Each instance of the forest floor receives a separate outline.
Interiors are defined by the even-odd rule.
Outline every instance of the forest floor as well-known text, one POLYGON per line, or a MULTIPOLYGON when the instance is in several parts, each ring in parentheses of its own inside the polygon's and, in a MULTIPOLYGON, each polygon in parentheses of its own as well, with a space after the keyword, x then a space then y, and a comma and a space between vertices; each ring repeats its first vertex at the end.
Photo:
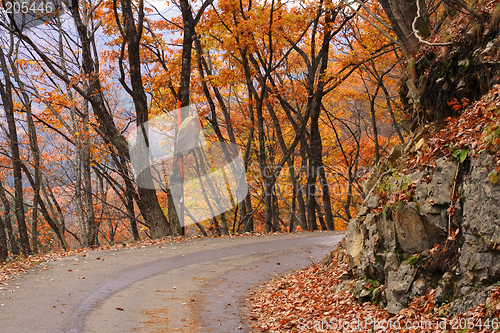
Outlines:
POLYGON ((401 310, 399 314, 393 316, 373 303, 358 303, 349 291, 334 293, 330 290, 341 282, 348 267, 344 262, 338 262, 335 258, 328 266, 321 263, 274 280, 260 287, 248 301, 246 305, 252 308, 250 315, 246 319, 254 332, 410 332, 500 332, 500 323, 498 319, 500 312, 500 287, 491 291, 491 296, 484 302, 464 313, 453 316, 447 316, 449 304, 439 306, 434 300, 434 290, 423 296, 414 299, 406 309, 401 310))
POLYGON ((241 303, 256 286, 276 277, 321 261, 325 253, 331 251, 344 235, 339 232, 316 232, 245 237, 169 239, 148 244, 121 245, 93 250, 74 251, 46 256, 35 265, 31 262, 17 262, 3 267, 3 279, 0 283, 0 326, 2 332, 136 332, 233 332, 236 328, 245 332, 250 331, 241 320, 241 303))

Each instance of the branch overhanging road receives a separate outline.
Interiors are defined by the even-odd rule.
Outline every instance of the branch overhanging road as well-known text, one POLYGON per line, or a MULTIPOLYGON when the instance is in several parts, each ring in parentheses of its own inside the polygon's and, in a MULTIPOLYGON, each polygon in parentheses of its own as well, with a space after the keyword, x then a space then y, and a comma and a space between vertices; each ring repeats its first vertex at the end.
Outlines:
POLYGON ((245 311, 242 307, 243 301, 256 286, 279 275, 308 266, 312 262, 318 262, 337 245, 344 235, 337 232, 318 232, 249 237, 191 239, 182 242, 148 246, 135 249, 92 251, 72 257, 64 257, 32 270, 24 276, 8 281, 7 290, 0 290, 0 332, 69 332, 73 333, 94 332, 105 333, 122 332, 231 332, 238 329, 244 332, 250 331, 242 317, 245 311))

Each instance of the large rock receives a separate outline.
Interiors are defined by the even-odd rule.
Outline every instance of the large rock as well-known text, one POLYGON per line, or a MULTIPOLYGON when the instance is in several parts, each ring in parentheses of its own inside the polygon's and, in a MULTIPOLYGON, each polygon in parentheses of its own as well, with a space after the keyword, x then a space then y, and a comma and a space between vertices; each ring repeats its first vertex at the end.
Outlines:
POLYGON ((449 206, 451 202, 453 186, 455 182, 455 177, 458 165, 455 161, 447 162, 445 158, 441 158, 436 161, 436 167, 431 174, 431 182, 427 183, 423 181, 417 183, 415 194, 415 201, 418 203, 424 203, 432 199, 435 205, 445 205, 449 206))
POLYGON ((462 229, 465 237, 465 241, 461 251, 460 264, 461 272, 464 277, 462 284, 489 283, 500 279, 500 234, 500 186, 492 184, 489 180, 488 175, 493 167, 491 156, 483 154, 478 158, 473 160, 471 164, 471 174, 465 179, 464 192, 463 217, 462 229))
POLYGON ((440 241, 440 231, 431 224, 427 224, 416 210, 416 203, 409 203, 400 208, 396 208, 393 212, 393 216, 396 229, 398 242, 401 249, 405 252, 411 254, 419 253, 427 249, 431 248, 440 241))
POLYGON ((398 255, 394 252, 388 252, 385 258, 384 272, 385 276, 389 276, 389 272, 394 272, 398 270, 400 263, 398 255))
POLYGON ((421 216, 425 221, 428 224, 432 226, 437 229, 439 234, 444 237, 447 236, 448 230, 448 217, 447 206, 439 205, 441 206, 430 203, 424 203, 419 206, 419 211, 421 216))
POLYGON ((376 208, 378 207, 378 203, 380 198, 378 194, 373 194, 375 195, 370 196, 367 201, 366 206, 366 207, 371 209, 376 208))
POLYGON ((366 276, 366 277, 383 282, 385 279, 383 271, 384 266, 385 254, 380 251, 383 248, 381 235, 379 234, 376 220, 379 218, 369 213, 364 221, 367 232, 367 237, 364 242, 360 263, 355 271, 358 277, 366 276))
POLYGON ((347 227, 345 241, 345 246, 347 257, 347 261, 350 267, 356 267, 360 265, 362 252, 364 244, 364 237, 366 230, 362 224, 363 223, 358 223, 358 219, 352 219, 349 223, 347 227))
POLYGON ((491 286, 477 291, 472 291, 467 294, 463 297, 452 302, 448 310, 448 316, 451 317, 459 313, 462 313, 474 308, 479 304, 486 301, 491 294, 491 290, 495 287, 491 286))
POLYGON ((450 272, 446 272, 438 283, 438 286, 434 295, 434 299, 438 305, 449 302, 452 298, 454 293, 453 282, 454 282, 453 277, 453 276, 450 272))
POLYGON ((385 209, 379 216, 377 220, 377 226, 382 238, 385 247, 388 252, 392 252, 396 250, 397 245, 396 236, 396 228, 394 222, 391 217, 392 211, 389 209, 385 209))
MULTIPOLYGON (((466 161, 462 166, 461 172, 457 174, 458 163, 454 160, 447 162, 444 158, 437 160, 435 169, 426 169, 404 176, 396 174, 387 176, 383 181, 384 186, 389 185, 391 193, 399 191, 412 182, 416 184, 413 202, 405 203, 401 202, 385 207, 382 212, 374 214, 373 209, 377 207, 380 198, 375 188, 366 204, 359 208, 360 215, 349 222, 346 235, 342 242, 340 254, 344 252, 354 277, 378 281, 385 290, 386 309, 391 313, 397 313, 403 308, 416 296, 422 295, 436 287, 436 301, 441 302, 451 302, 455 297, 469 294, 472 286, 480 290, 500 279, 500 186, 492 184, 487 175, 495 166, 490 155, 484 154, 477 158, 473 156, 470 164, 466 161), (448 209, 452 203, 453 187, 461 197, 455 204, 455 214, 451 220, 453 228, 459 228, 457 240, 461 246, 460 253, 455 251, 459 246, 450 247, 447 253, 441 252, 448 236, 448 209), (451 267, 444 265, 434 265, 433 271, 421 267, 417 275, 413 277, 416 267, 425 263, 431 253, 439 255, 438 260, 453 260, 458 256, 459 265, 455 265, 448 274, 443 270, 451 267), (435 244, 441 244, 437 253, 431 251, 435 244), (418 253, 419 259, 407 260, 418 253), (452 283, 455 287, 450 289, 452 283)), ((356 296, 364 302, 368 297, 367 291, 360 289, 358 282, 356 296)), ((383 166, 378 166, 377 176, 382 175, 383 166)), ((468 306, 478 301, 477 296, 473 301, 464 303, 468 306)), ((349 285, 350 281, 343 281, 343 288, 349 285)), ((371 182, 377 182, 375 176, 371 182)), ((454 303, 460 308, 459 303, 454 303)))
POLYGON ((389 271, 387 279, 386 289, 385 293, 387 302, 386 310, 392 314, 396 314, 408 304, 408 297, 406 291, 409 287, 412 281, 413 275, 415 268, 412 267, 405 262, 403 262, 397 271, 389 271))

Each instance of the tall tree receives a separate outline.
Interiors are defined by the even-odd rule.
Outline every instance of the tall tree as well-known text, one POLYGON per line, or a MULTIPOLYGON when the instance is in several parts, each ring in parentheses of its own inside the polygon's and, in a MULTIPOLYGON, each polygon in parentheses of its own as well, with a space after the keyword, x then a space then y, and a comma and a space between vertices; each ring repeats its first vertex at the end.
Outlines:
POLYGON ((12 94, 13 90, 13 86, 11 81, 9 68, 7 64, 7 60, 2 46, 0 46, 0 65, 3 75, 3 83, 0 79, 0 94, 2 98, 3 105, 8 125, 8 129, 9 145, 11 150, 14 181, 15 201, 15 210, 22 250, 24 255, 27 256, 31 254, 31 249, 27 230, 24 207, 23 180, 21 166, 21 159, 19 149, 18 137, 14 113, 14 103, 12 94))
MULTIPOLYGON (((144 16, 144 1, 139 1, 137 26, 134 18, 134 14, 132 10, 132 2, 129 0, 121 0, 121 9, 123 17, 123 24, 119 18, 117 8, 117 1, 115 0, 113 4, 118 27, 127 46, 131 88, 130 89, 122 78, 121 83, 132 97, 135 106, 137 131, 143 131, 147 146, 134 152, 139 155, 135 157, 143 161, 149 161, 149 148, 148 135, 146 131, 145 125, 149 118, 148 109, 148 103, 142 80, 140 50, 140 43, 143 32, 144 16)), ((146 219, 150 224, 152 236, 156 238, 164 236, 174 232, 174 230, 170 230, 170 226, 159 204, 155 189, 142 186, 141 184, 153 184, 150 168, 147 168, 138 175, 139 179, 138 193, 141 198, 142 212, 147 215, 146 219)))

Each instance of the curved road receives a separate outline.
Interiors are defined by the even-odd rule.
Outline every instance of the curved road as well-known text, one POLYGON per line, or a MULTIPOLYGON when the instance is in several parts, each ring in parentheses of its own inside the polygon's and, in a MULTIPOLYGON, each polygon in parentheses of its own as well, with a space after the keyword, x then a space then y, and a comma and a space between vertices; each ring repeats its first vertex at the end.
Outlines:
POLYGON ((245 297, 258 285, 278 275, 308 266, 312 261, 317 262, 341 240, 343 234, 336 232, 318 232, 310 233, 274 235, 257 237, 213 238, 186 240, 181 242, 104 251, 92 251, 73 257, 62 258, 43 264, 21 277, 7 281, 8 285, 0 285, 0 332, 69 332, 73 333, 94 332, 104 333, 121 332, 232 332, 236 330, 247 332, 251 330, 241 319, 243 311, 241 306, 245 297))

